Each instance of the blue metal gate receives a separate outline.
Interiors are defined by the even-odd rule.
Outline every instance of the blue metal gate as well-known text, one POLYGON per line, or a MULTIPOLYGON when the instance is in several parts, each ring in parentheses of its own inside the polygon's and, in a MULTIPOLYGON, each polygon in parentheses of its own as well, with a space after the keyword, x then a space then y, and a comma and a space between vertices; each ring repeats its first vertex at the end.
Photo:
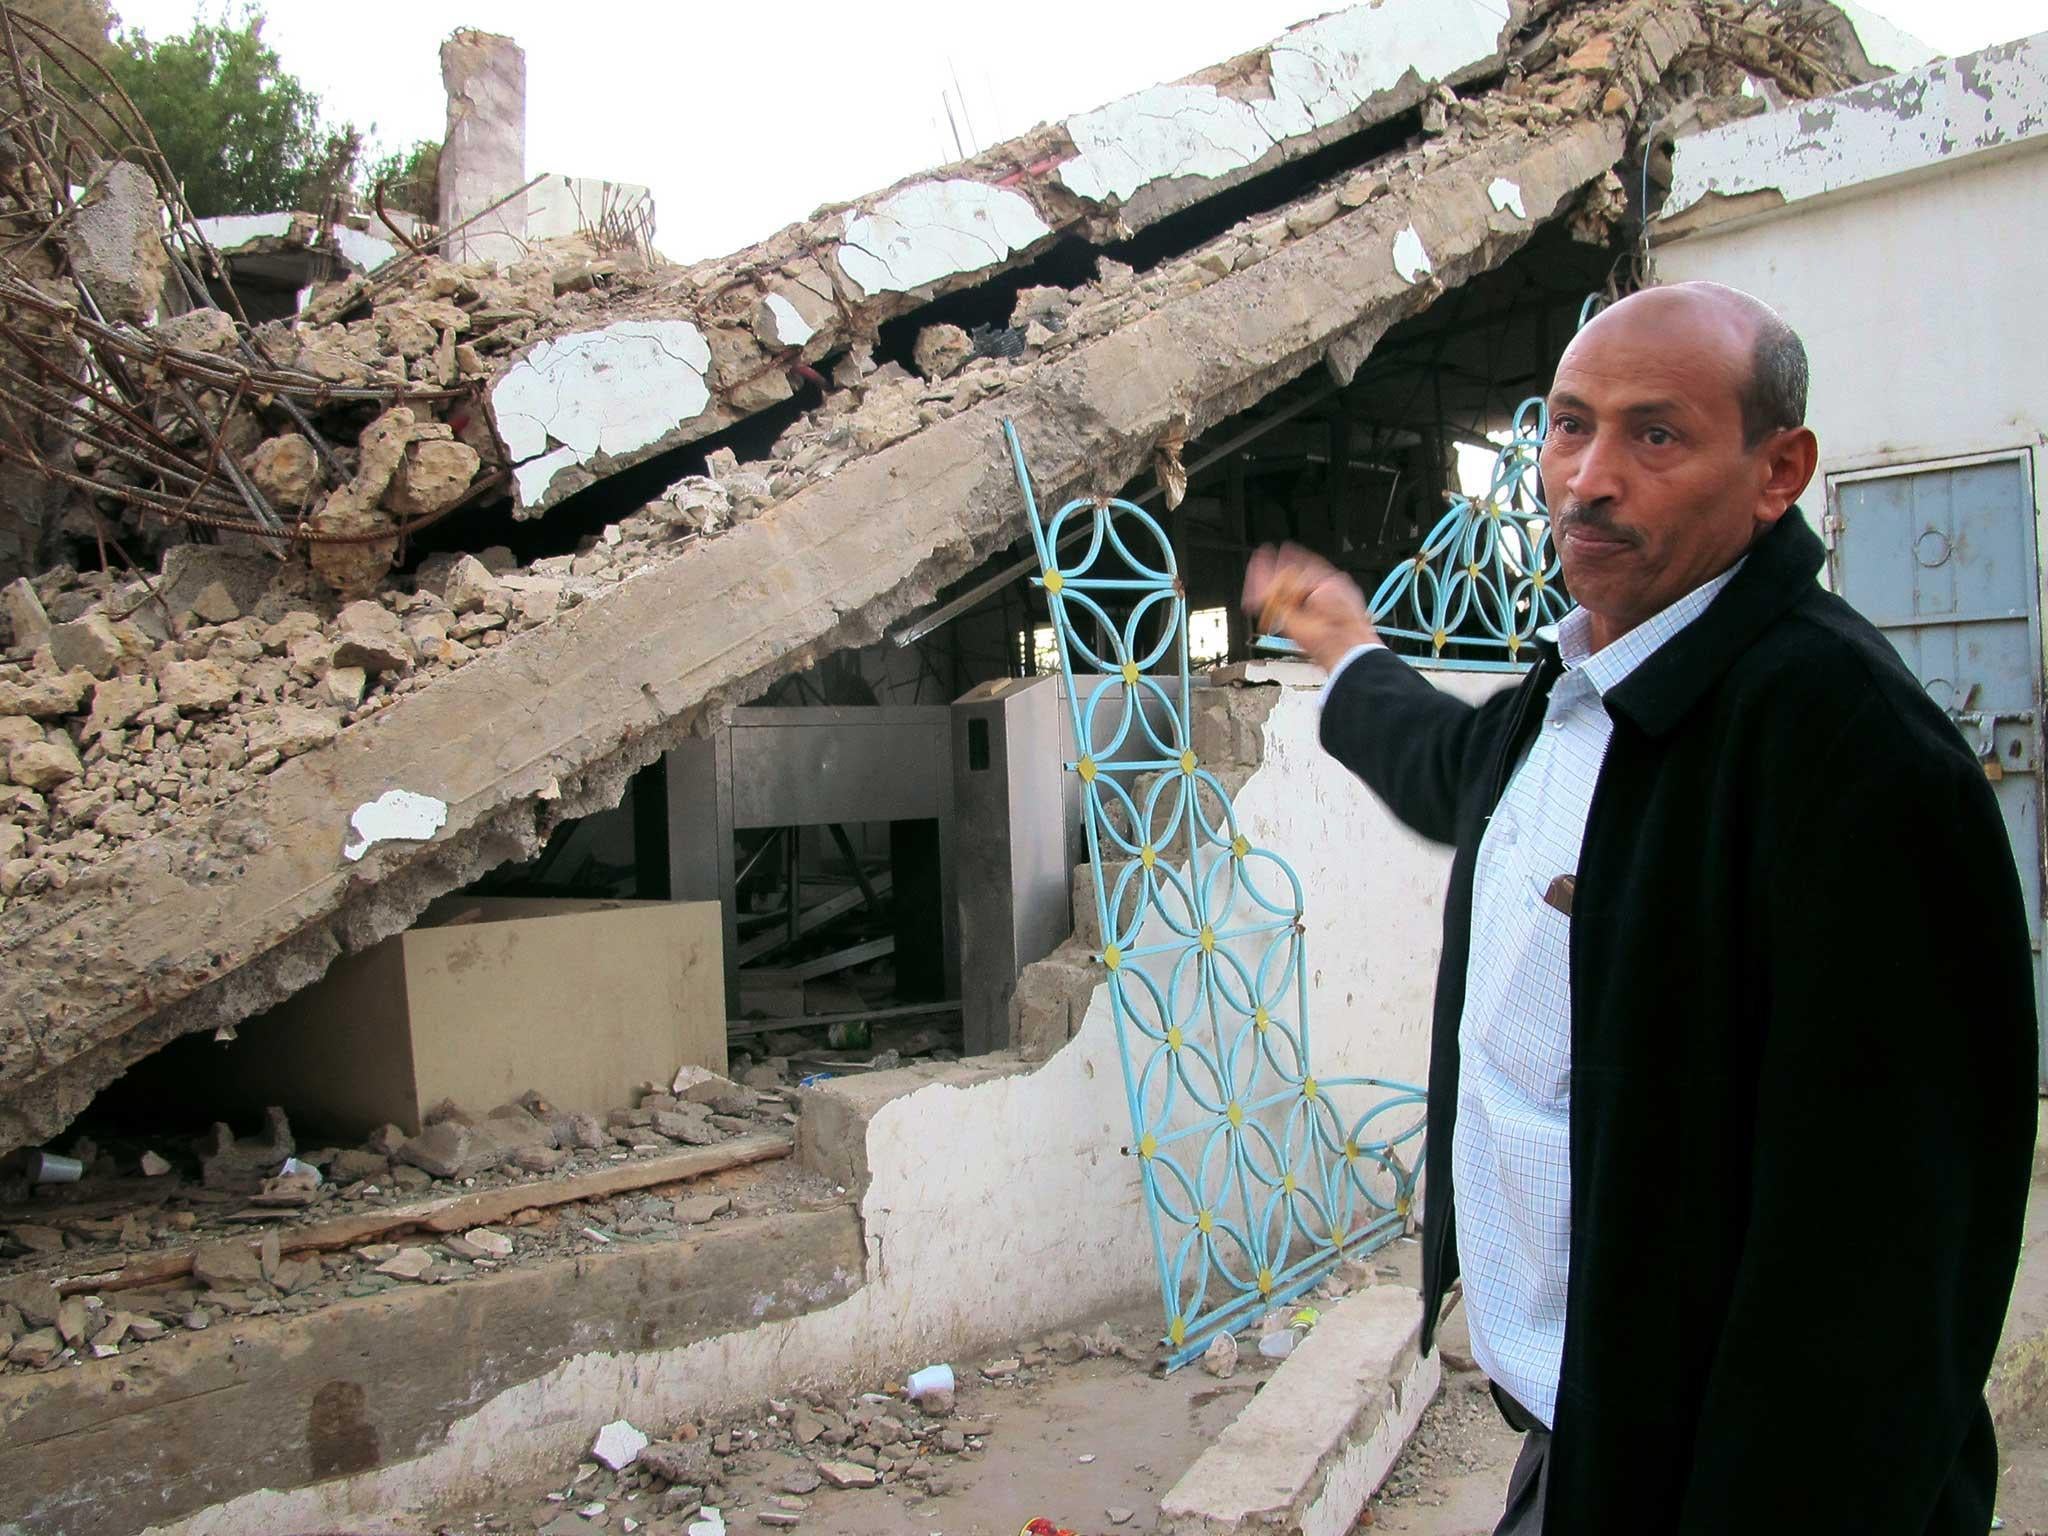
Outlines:
MULTIPOLYGON (((1992 780, 2019 873, 2036 961, 2037 1006, 2048 993, 2041 970, 2043 869, 2040 704, 2042 657, 2034 501, 2026 456, 2015 454, 1944 466, 1844 474, 1830 480, 1836 534, 1832 556, 1836 589, 1886 635, 1937 704, 1956 722, 1992 780)), ((2048 1086, 2048 1056, 2043 1056, 2042 1081, 2048 1086)))

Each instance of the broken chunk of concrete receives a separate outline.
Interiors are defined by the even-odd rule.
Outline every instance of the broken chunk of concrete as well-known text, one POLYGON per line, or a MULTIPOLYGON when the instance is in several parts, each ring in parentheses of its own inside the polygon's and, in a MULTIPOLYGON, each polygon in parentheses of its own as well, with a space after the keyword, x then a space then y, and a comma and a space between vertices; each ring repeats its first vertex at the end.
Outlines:
POLYGON ((51 629, 50 621, 37 593, 25 578, 17 577, 0 590, 0 613, 8 622, 12 645, 15 649, 32 651, 47 642, 51 629))
POLYGON ((372 675, 405 671, 412 665, 413 649, 396 614, 375 601, 363 599, 345 604, 334 620, 335 641, 329 658, 332 667, 358 667, 372 675))
POLYGON ((468 491, 482 463, 477 450, 463 442, 446 440, 415 441, 407 447, 387 492, 385 506, 404 517, 431 515, 452 506, 468 491))
POLYGON ((139 1164, 142 1175, 146 1177, 160 1177, 170 1172, 172 1165, 164 1158, 152 1150, 147 1150, 141 1156, 139 1164))
POLYGON ((6 764, 8 777, 15 783, 40 792, 50 791, 79 777, 84 772, 80 757, 67 741, 39 740, 17 747, 8 754, 6 764))
POLYGON ((1226 1380, 1235 1374, 1239 1361, 1239 1348, 1235 1335, 1225 1332, 1217 1335, 1201 1356, 1202 1370, 1214 1377, 1226 1380))
POLYGON ((281 705, 253 719, 249 725, 247 751, 252 759, 274 751, 282 758, 295 757, 323 746, 339 734, 341 723, 335 711, 292 705, 281 705))
POLYGON ((927 380, 938 380, 952 375, 973 356, 973 342, 959 325, 935 324, 923 328, 917 337, 913 355, 918 370, 927 380))
POLYGON ((216 712, 227 709, 234 701, 240 689, 240 682, 234 673, 219 663, 209 660, 171 662, 162 668, 158 681, 162 702, 187 714, 216 712))
POLYGON ((195 1250, 193 1273, 200 1285, 209 1289, 238 1289, 262 1282, 264 1278, 259 1254, 245 1242, 226 1241, 202 1244, 195 1250))
POLYGON ((826 1483, 837 1489, 859 1489, 876 1487, 880 1481, 880 1476, 876 1469, 850 1461, 830 1460, 816 1462, 816 1470, 826 1483))
POLYGON ((109 677, 93 687, 92 705, 84 733, 89 738, 130 725, 141 715, 159 704, 159 689, 155 680, 144 676, 109 677))
POLYGON ((143 168, 127 160, 113 160, 96 179, 71 219, 61 227, 60 238, 76 279, 88 291, 105 319, 147 326, 158 318, 169 262, 163 240, 163 213, 155 182, 143 168))
POLYGON ((61 672, 81 668, 100 680, 112 675, 123 653, 123 648, 110 620, 101 614, 92 614, 73 622, 56 624, 50 630, 48 641, 52 659, 61 672))
POLYGON ((10 1362, 32 1369, 42 1369, 51 1363, 64 1347, 55 1327, 33 1330, 15 1341, 7 1356, 10 1362))
POLYGON ((193 617, 206 624, 217 625, 228 623, 241 616, 241 609, 225 582, 215 581, 204 587, 193 601, 190 612, 193 617))
POLYGON ((194 1143, 205 1188, 252 1194, 266 1177, 277 1170, 297 1149, 283 1108, 272 1106, 266 1109, 263 1135, 238 1141, 226 1124, 215 1122, 207 1136, 194 1143))
POLYGON ((457 559, 447 573, 443 590, 443 598, 455 614, 460 615, 488 610, 502 612, 510 605, 504 586, 476 557, 465 555, 457 559))
POLYGON ((334 489, 308 521, 313 530, 336 538, 310 545, 309 559, 315 572, 336 592, 352 598, 372 591, 390 567, 396 550, 395 540, 367 538, 392 527, 392 517, 379 506, 415 430, 415 414, 409 407, 397 406, 379 416, 361 433, 357 473, 346 485, 334 489))
POLYGON ((398 1159, 437 1178, 466 1178, 497 1166, 507 1156, 504 1145, 469 1126, 442 1119, 406 1142, 398 1149, 398 1159))
POLYGON ((514 1242, 510 1237, 487 1228, 476 1228, 464 1234, 465 1240, 472 1246, 491 1258, 502 1260, 511 1257, 514 1251, 514 1242))
POLYGON ((90 672, 79 669, 58 675, 39 675, 22 684, 0 682, 0 716, 23 716, 40 720, 56 719, 79 711, 92 691, 95 680, 90 672))
POLYGON ((246 467, 252 481, 274 509, 297 513, 310 504, 321 483, 321 466, 316 450, 305 438, 294 432, 264 440, 249 456, 246 467))
POLYGON ((410 1246, 402 1248, 391 1258, 376 1266, 376 1272, 404 1280, 419 1281, 435 1265, 434 1253, 422 1247, 410 1246))

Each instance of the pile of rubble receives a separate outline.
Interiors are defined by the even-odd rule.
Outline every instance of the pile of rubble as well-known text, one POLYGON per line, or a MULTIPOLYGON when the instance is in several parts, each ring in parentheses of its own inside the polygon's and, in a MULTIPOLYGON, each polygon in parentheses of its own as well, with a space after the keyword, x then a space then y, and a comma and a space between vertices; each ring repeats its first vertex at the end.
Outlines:
POLYGON ((688 1148, 715 1147, 748 1135, 786 1137, 795 1119, 795 1091, 757 1092, 698 1069, 685 1068, 671 1091, 647 1086, 635 1107, 596 1114, 558 1111, 532 1093, 477 1118, 450 1104, 438 1105, 417 1137, 387 1125, 360 1147, 299 1150, 283 1111, 271 1109, 263 1135, 238 1140, 221 1124, 174 1161, 153 1149, 117 1156, 80 1137, 70 1147, 85 1176, 76 1184, 13 1191, 0 1211, 0 1306, 0 1369, 46 1370, 131 1351, 173 1330, 203 1330, 224 1318, 297 1312, 410 1284, 446 1284, 514 1264, 600 1251, 622 1243, 667 1241, 722 1218, 840 1201, 846 1192, 791 1167, 734 1191, 657 1183, 604 1196, 570 1199, 578 1175, 622 1169, 688 1148), (404 1219, 421 1203, 459 1194, 492 1197, 503 1218, 458 1231, 423 1230, 404 1219), (382 1226, 389 1238, 354 1242, 347 1234, 382 1226), (552 1175, 554 1187, 524 1182, 536 1174, 552 1175))

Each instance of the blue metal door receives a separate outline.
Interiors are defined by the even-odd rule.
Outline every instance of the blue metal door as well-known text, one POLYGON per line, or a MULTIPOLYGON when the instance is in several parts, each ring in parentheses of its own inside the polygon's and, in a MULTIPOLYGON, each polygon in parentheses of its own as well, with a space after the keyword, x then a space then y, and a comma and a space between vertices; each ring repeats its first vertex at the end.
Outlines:
MULTIPOLYGON (((2026 457, 2016 455, 1953 466, 1839 477, 1831 482, 1835 523, 1834 568, 1837 591, 1884 632, 1932 697, 1956 722, 1994 786, 2018 870, 2035 951, 2037 1003, 2048 994, 2041 969, 2043 861, 2039 716, 2042 661, 2032 487, 2026 457)), ((2044 1044, 2042 1082, 2048 1087, 2048 1044, 2044 1044)))

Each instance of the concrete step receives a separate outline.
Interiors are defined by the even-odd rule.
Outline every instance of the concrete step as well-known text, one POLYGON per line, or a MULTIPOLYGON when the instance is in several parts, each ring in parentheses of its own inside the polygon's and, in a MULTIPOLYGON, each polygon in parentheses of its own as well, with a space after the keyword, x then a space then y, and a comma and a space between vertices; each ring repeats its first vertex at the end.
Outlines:
POLYGON ((1377 1285, 1324 1309, 1316 1326, 1233 1422, 1163 1498, 1157 1530, 1164 1536, 1213 1536, 1252 1531, 1298 1532, 1305 1536, 1334 1536, 1351 1530, 1366 1502, 1385 1477, 1439 1388, 1439 1358, 1420 1354, 1420 1293, 1405 1286, 1377 1285))

